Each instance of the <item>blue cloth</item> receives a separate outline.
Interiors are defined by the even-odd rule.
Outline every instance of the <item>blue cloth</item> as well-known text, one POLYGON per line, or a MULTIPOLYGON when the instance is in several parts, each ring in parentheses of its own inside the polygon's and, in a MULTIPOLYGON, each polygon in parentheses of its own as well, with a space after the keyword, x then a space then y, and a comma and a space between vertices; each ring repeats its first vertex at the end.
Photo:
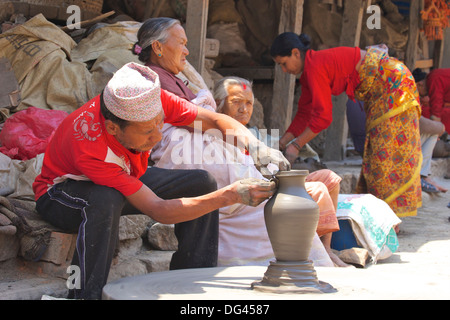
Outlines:
POLYGON ((365 124, 366 118, 364 110, 362 101, 355 100, 355 102, 348 98, 346 112, 347 116, 347 120, 351 137, 356 151, 362 156, 364 151, 365 137, 366 134, 365 129, 365 124))

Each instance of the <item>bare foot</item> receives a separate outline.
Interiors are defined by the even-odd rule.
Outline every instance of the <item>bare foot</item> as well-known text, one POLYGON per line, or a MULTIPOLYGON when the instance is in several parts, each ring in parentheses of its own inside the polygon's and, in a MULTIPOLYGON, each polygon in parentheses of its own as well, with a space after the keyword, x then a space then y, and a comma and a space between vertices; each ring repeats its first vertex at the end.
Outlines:
POLYGON ((448 191, 449 190, 439 185, 435 182, 429 177, 425 177, 427 178, 424 178, 424 180, 432 185, 438 189, 439 191, 444 193, 448 191))

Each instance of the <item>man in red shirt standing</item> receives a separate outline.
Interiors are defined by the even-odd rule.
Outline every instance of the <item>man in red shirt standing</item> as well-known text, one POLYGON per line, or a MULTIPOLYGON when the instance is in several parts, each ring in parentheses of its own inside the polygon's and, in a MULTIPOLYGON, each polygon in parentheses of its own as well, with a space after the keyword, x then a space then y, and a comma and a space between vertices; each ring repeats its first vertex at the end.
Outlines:
MULTIPOLYGON (((175 231, 179 244, 170 264, 170 269, 213 267, 217 262, 218 232, 218 209, 236 203, 242 203, 255 206, 274 194, 274 182, 242 180, 218 190, 214 178, 204 170, 168 170, 148 166, 148 158, 151 150, 161 138, 161 129, 164 122, 180 126, 194 126, 194 121, 201 121, 204 131, 214 127, 224 133, 230 129, 241 130, 240 124, 232 118, 202 109, 161 89, 157 74, 147 67, 130 62, 115 73, 102 93, 68 116, 57 129, 46 150, 42 170, 33 185, 38 213, 48 222, 65 231, 78 233, 77 244, 72 263, 80 268, 79 288, 69 289, 69 298, 84 299, 100 299, 103 287, 106 283, 118 236, 120 214, 143 213, 162 223, 175 225, 175 231)), ((269 157, 282 155, 275 152, 268 152, 269 157)), ((280 157, 275 160, 288 161, 280 157)), ((252 136, 248 131, 248 139, 252 136)))
POLYGON ((450 68, 433 69, 429 74, 427 74, 419 69, 415 69, 413 73, 421 99, 422 111, 422 115, 433 120, 442 122, 444 124, 446 132, 450 134, 450 68), (428 96, 430 99, 422 99, 428 96))

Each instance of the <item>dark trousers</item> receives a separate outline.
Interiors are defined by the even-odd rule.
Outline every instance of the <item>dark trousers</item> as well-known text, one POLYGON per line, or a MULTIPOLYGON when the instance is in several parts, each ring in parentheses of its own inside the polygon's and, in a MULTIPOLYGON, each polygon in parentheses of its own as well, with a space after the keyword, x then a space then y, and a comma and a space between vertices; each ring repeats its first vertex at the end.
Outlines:
MULTIPOLYGON (((55 226, 67 232, 78 233, 76 248, 71 264, 80 267, 80 288, 69 288, 69 298, 82 299, 101 299, 102 290, 107 280, 114 252, 118 242, 119 220, 121 215, 139 213, 135 208, 131 206, 123 195, 115 189, 95 184, 89 181, 77 181, 69 179, 52 187, 48 192, 39 198, 36 204, 36 209, 44 219, 55 226)), ((212 267, 217 266, 218 239, 218 209, 201 217, 190 221, 175 224, 175 234, 178 240, 178 250, 173 254, 169 269, 212 267)), ((140 178, 155 194, 164 199, 199 196, 216 190, 217 185, 213 177, 204 170, 170 170, 152 167, 140 178)))

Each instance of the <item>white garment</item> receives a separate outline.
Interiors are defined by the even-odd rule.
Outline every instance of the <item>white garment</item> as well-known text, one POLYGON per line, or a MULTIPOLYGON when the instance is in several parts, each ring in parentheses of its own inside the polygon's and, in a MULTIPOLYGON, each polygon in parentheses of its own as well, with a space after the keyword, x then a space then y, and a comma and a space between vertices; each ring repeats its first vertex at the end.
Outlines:
POLYGON ((421 139, 422 155, 423 157, 422 166, 421 170, 420 175, 426 177, 430 175, 431 171, 431 164, 433 151, 438 139, 438 135, 426 134, 421 133, 423 134, 420 134, 421 139))

